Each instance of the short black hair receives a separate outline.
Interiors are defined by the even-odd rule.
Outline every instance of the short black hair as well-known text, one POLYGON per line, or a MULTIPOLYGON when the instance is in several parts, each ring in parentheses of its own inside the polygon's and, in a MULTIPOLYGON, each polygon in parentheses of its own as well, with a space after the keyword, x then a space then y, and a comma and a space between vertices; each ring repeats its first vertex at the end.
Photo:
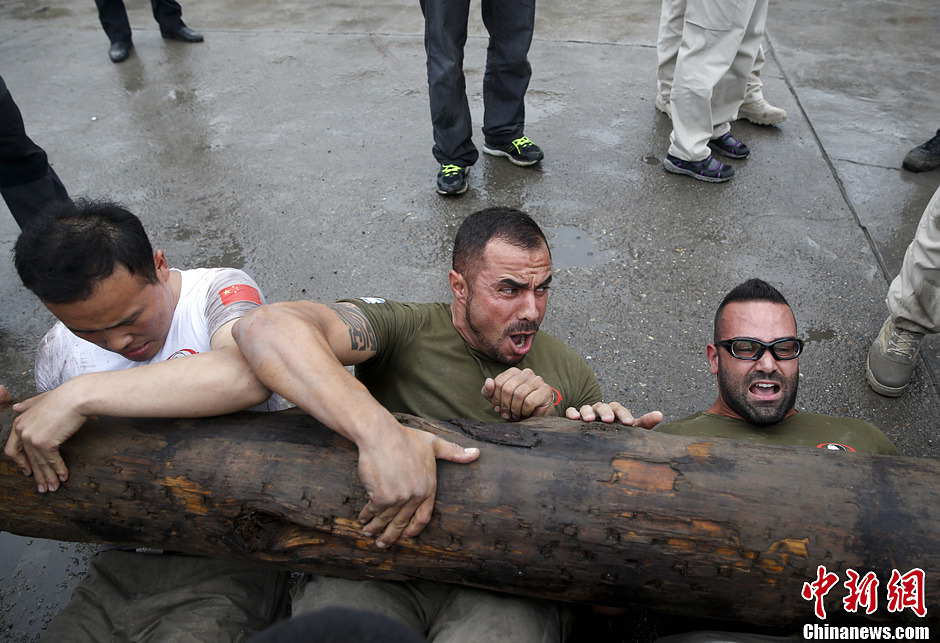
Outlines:
POLYGON ((789 307, 787 300, 776 288, 761 279, 751 278, 735 287, 725 295, 714 316, 713 334, 714 342, 719 341, 719 322, 723 310, 728 304, 736 302, 763 301, 785 305, 789 307))
POLYGON ((546 237, 536 222, 527 214, 517 209, 502 207, 491 207, 472 213, 461 223, 455 238, 452 259, 452 266, 455 271, 465 275, 473 271, 476 263, 482 256, 487 243, 495 238, 520 248, 529 249, 535 248, 542 244, 550 251, 546 237))
POLYGON ((45 209, 42 215, 24 229, 17 240, 14 250, 14 262, 23 284, 44 302, 60 304, 80 301, 90 297, 96 284, 113 273, 118 263, 150 284, 157 281, 152 246, 139 219, 116 202, 84 200, 73 202, 56 202, 45 209))

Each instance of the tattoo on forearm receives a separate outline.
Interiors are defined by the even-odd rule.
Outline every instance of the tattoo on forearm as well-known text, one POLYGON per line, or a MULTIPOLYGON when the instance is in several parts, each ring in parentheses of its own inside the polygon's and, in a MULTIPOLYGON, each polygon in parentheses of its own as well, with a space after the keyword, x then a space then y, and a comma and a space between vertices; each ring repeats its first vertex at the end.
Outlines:
POLYGON ((377 338, 368 320, 354 304, 342 303, 337 303, 328 305, 340 318, 349 330, 351 350, 377 352, 378 348, 377 338))

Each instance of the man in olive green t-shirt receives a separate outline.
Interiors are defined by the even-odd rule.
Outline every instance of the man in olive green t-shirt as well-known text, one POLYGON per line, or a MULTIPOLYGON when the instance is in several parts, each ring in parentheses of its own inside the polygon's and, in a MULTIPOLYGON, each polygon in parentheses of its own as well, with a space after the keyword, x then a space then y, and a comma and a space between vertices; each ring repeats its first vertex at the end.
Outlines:
MULTIPOLYGON (((659 431, 679 435, 717 437, 778 445, 807 446, 835 452, 861 452, 895 455, 895 448, 882 432, 874 426, 861 420, 795 411, 794 406, 798 389, 799 359, 804 343, 797 338, 796 318, 783 295, 764 281, 752 279, 737 286, 727 294, 715 314, 713 343, 708 345, 706 351, 711 371, 717 378, 718 397, 709 409, 686 418, 657 427, 659 431)), ((731 632, 693 631, 658 639, 656 643, 721 643, 749 640, 794 640, 731 632)), ((681 625, 673 622, 674 627, 695 628, 699 623, 687 622, 681 625)))
MULTIPOLYGON (((402 536, 416 536, 430 520, 436 483, 435 457, 467 462, 478 457, 430 434, 400 426, 389 411, 407 412, 431 419, 465 418, 494 422, 563 413, 571 419, 596 420, 650 428, 663 418, 658 411, 636 418, 618 402, 604 403, 595 375, 583 359, 558 340, 538 330, 546 312, 552 272, 551 254, 543 232, 527 214, 507 208, 491 208, 470 215, 461 225, 454 242, 453 265, 448 278, 453 297, 452 304, 418 304, 389 302, 373 296, 325 305, 312 302, 294 302, 264 307, 238 324, 233 335, 259 380, 356 443, 360 451, 360 472, 371 499, 359 516, 367 535, 378 535, 377 546, 386 547, 402 536), (406 478, 407 486, 390 474, 387 491, 363 474, 363 463, 406 478), (386 455, 404 439, 413 461, 400 462, 386 455), (357 380, 342 367, 355 364, 357 380)), ((554 604, 431 582, 353 581, 317 576, 294 597, 294 615, 325 607, 364 607, 404 623, 436 643, 504 640, 523 643, 559 641, 563 629, 554 604)))
POLYGON ((730 291, 719 306, 714 323, 714 342, 706 347, 710 368, 717 380, 719 396, 708 410, 656 428, 663 432, 683 435, 710 436, 780 445, 810 446, 831 451, 859 451, 883 454, 896 454, 896 449, 879 429, 861 420, 808 413, 799 413, 794 409, 799 379, 799 358, 804 343, 796 337, 796 320, 782 293, 759 279, 751 279, 730 291))

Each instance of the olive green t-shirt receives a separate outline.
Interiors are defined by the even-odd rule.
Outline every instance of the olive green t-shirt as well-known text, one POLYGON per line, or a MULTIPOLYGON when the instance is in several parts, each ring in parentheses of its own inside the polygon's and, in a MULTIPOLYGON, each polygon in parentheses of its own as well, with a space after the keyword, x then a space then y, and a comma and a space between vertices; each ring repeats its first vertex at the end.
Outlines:
MULTIPOLYGON (((461 418, 490 422, 502 421, 480 392, 486 377, 495 377, 510 367, 491 359, 468 346, 453 325, 450 306, 443 303, 402 303, 373 298, 343 300, 357 306, 369 320, 377 338, 378 350, 376 356, 356 366, 356 375, 378 401, 390 411, 409 413, 430 419, 443 420, 461 418)), ((567 407, 596 403, 602 400, 600 388, 593 372, 584 359, 557 339, 540 331, 536 335, 529 353, 515 366, 520 369, 529 368, 561 394, 554 409, 561 415, 567 407)))
POLYGON ((862 420, 803 412, 799 412, 774 425, 761 427, 742 420, 704 412, 700 412, 688 417, 656 427, 660 432, 688 436, 703 436, 733 439, 777 445, 810 446, 833 451, 855 451, 879 454, 897 455, 895 447, 878 428, 862 420))

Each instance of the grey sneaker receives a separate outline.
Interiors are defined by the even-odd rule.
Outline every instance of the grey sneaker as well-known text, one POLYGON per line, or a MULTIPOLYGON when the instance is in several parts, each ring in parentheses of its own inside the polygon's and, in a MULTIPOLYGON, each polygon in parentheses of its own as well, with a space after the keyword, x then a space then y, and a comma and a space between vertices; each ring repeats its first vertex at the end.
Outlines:
POLYGON ((759 125, 776 125, 786 120, 788 115, 786 111, 769 103, 760 93, 745 100, 739 109, 738 115, 738 119, 744 119, 759 125))
POLYGON ((654 103, 655 109, 671 119, 671 105, 670 94, 657 93, 654 103))
POLYGON ((905 330, 897 327, 889 316, 882 326, 878 335, 869 349, 866 367, 868 383, 875 392, 888 397, 897 397, 903 394, 911 378, 924 334, 905 330))

